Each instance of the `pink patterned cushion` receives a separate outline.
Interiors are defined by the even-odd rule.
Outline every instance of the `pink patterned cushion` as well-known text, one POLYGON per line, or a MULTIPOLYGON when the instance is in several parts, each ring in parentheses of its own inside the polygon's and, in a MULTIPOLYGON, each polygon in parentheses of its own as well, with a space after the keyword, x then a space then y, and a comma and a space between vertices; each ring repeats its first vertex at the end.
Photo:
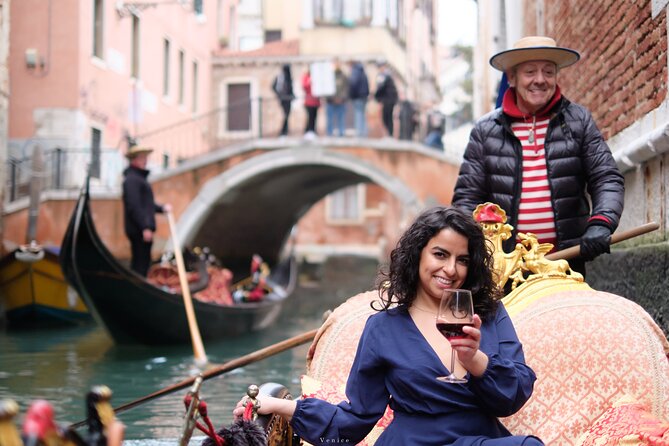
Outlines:
POLYGON ((375 312, 370 306, 371 301, 378 300, 378 293, 374 291, 369 291, 352 297, 335 309, 320 328, 309 350, 307 357, 307 374, 314 379, 325 382, 331 382, 336 386, 342 383, 346 383, 357 348, 358 342, 368 317, 375 312))
POLYGON ((664 335, 648 314, 638 305, 622 297, 607 293, 590 290, 555 293, 532 303, 513 317, 513 322, 524 348, 527 363, 533 368, 538 377, 532 399, 516 414, 502 420, 512 433, 529 433, 539 436, 547 444, 572 445, 616 401, 624 395, 629 395, 648 407, 653 415, 661 419, 669 419, 669 364, 666 356, 669 346, 664 335))
POLYGON ((623 397, 605 412, 579 439, 578 446, 622 445, 636 445, 669 446, 669 423, 661 420, 650 413, 646 406, 629 397, 623 397))
MULTIPOLYGON (((378 291, 369 291, 350 298, 333 311, 319 330, 309 350, 307 358, 307 376, 302 377, 302 392, 304 396, 313 396, 336 404, 346 399, 345 387, 355 355, 358 343, 368 317, 375 312, 370 306, 371 301, 378 300, 378 291)), ((392 411, 388 406, 385 413, 370 433, 359 445, 366 446, 372 446, 385 427, 389 425, 393 418, 392 411)))
MULTIPOLYGON (((301 379, 302 393, 303 398, 309 397, 322 399, 331 403, 336 404, 346 399, 345 390, 345 383, 337 386, 330 382, 321 382, 307 375, 303 375, 301 379)), ((391 408, 387 407, 385 413, 372 430, 362 442, 358 443, 359 446, 370 446, 374 444, 385 428, 389 425, 393 418, 393 412, 391 408)), ((306 445, 309 443, 303 443, 306 445)))

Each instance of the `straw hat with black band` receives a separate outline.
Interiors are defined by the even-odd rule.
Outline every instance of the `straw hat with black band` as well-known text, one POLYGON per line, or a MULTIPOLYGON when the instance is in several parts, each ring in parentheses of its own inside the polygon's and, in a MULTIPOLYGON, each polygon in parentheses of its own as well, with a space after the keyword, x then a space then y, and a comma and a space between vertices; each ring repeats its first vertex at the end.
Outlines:
POLYGON ((577 51, 568 48, 558 47, 554 39, 543 36, 526 36, 515 42, 513 48, 498 53, 492 56, 490 60, 490 65, 496 69, 504 72, 519 64, 529 61, 536 60, 542 60, 554 62, 558 68, 563 68, 571 65, 575 63, 580 59, 580 55, 577 51))
POLYGON ((148 154, 152 152, 153 148, 137 146, 131 146, 128 150, 126 154, 126 158, 131 159, 141 154, 148 154))

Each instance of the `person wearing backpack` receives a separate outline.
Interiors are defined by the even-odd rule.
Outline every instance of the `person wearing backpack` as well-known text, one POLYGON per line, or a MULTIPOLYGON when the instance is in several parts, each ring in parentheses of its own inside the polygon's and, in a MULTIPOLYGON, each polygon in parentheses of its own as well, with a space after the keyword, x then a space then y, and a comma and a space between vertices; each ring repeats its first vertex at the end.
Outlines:
POLYGON ((394 108, 398 100, 398 94, 396 86, 389 69, 388 64, 384 61, 379 61, 377 64, 379 68, 379 72, 377 78, 377 88, 375 94, 376 101, 382 104, 382 118, 384 126, 387 130, 388 136, 393 137, 393 114, 394 108))
POLYGON ((290 66, 289 64, 284 64, 280 73, 273 80, 272 88, 280 102, 283 111, 284 119, 280 135, 284 136, 288 134, 288 122, 291 109, 292 100, 295 98, 293 91, 293 83, 290 66))

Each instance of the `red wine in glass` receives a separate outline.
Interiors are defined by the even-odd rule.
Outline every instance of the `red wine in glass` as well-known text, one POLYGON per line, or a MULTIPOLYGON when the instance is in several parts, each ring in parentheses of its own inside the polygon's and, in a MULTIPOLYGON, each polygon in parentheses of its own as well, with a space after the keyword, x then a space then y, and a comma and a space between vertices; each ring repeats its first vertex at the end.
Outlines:
POLYGON ((446 339, 458 339, 466 337, 466 335, 463 330, 463 327, 468 326, 473 326, 473 323, 453 323, 439 322, 436 324, 437 328, 446 339))
MULTIPOLYGON (((456 289, 445 289, 442 294, 439 310, 436 320, 436 327, 444 337, 449 340, 457 339, 467 337, 463 330, 464 326, 473 326, 473 302, 470 290, 456 289)), ((454 374, 455 362, 455 350, 451 348, 451 362, 448 376, 437 377, 438 380, 450 383, 466 383, 467 379, 458 377, 454 374)))

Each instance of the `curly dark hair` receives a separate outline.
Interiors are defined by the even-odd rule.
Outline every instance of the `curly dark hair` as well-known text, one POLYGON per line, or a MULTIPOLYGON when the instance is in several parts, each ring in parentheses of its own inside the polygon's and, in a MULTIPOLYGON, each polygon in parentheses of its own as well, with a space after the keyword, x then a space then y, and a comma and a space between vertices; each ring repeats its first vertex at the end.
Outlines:
POLYGON ((381 300, 381 308, 373 308, 378 311, 386 310, 394 304, 404 305, 409 308, 415 300, 419 282, 419 264, 422 250, 435 235, 445 228, 449 228, 468 238, 469 265, 466 279, 462 287, 471 290, 474 303, 474 310, 484 320, 494 317, 497 307, 497 303, 503 294, 493 279, 493 268, 492 245, 487 241, 479 224, 469 215, 457 208, 438 206, 423 211, 401 237, 390 256, 390 264, 380 270, 377 280, 377 287, 381 300))

